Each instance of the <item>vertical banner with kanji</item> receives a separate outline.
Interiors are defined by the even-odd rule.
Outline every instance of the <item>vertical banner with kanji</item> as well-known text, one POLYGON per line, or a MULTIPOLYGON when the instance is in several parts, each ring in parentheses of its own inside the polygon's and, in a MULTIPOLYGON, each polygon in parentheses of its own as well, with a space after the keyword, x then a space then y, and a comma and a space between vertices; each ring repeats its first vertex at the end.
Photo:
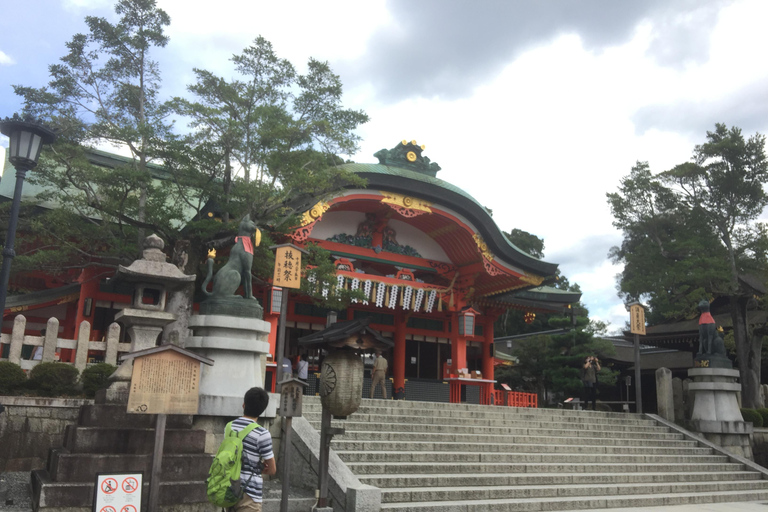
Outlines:
POLYGON ((630 306, 630 333, 644 335, 646 334, 644 314, 644 309, 642 305, 638 304, 634 304, 630 306))
POLYGON ((285 246, 281 246, 276 249, 276 255, 273 281, 273 285, 287 288, 296 289, 300 288, 301 256, 301 251, 294 247, 289 245, 285 246))

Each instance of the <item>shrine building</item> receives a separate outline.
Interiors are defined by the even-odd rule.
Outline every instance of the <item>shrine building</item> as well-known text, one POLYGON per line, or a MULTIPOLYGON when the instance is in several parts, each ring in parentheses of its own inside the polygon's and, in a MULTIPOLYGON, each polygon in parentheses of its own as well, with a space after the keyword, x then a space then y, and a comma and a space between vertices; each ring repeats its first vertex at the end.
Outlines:
MULTIPOLYGON (((544 286, 555 282, 557 265, 534 258, 510 243, 484 207, 461 189, 436 177, 441 167, 422 154, 425 147, 405 140, 393 149, 376 152, 377 164, 349 163, 341 167, 367 180, 366 188, 348 188, 326 201, 320 201, 305 212, 301 224, 291 235, 294 245, 317 244, 331 253, 335 262, 338 286, 361 291, 366 299, 356 301, 338 315, 338 322, 368 319, 369 326, 394 342, 394 348, 384 357, 388 360, 394 398, 447 399, 446 380, 468 376, 485 382, 474 398, 481 401, 493 387, 494 364, 494 321, 510 307, 528 312, 567 313, 570 303, 578 302, 581 295, 544 286)), ((301 351, 298 339, 326 328, 326 312, 301 295, 291 295, 287 317, 287 354, 294 359, 301 351)), ((273 348, 280 307, 270 307, 269 290, 265 290, 265 318, 273 323, 273 348)))
MULTIPOLYGON (((448 381, 461 378, 479 381, 465 390, 466 400, 484 402, 493 387, 494 364, 499 363, 494 353, 494 321, 509 308, 535 313, 566 313, 581 295, 546 286, 555 282, 557 265, 534 258, 511 244, 495 223, 488 210, 461 189, 436 177, 441 167, 423 155, 424 146, 404 140, 393 149, 376 152, 377 163, 351 163, 340 166, 367 180, 366 188, 347 188, 307 208, 300 224, 285 241, 301 247, 313 242, 332 253, 336 268, 336 286, 362 291, 363 297, 338 314, 337 322, 360 320, 393 342, 393 348, 383 356, 388 360, 391 391, 395 398, 448 401, 448 381)), ((99 342, 118 311, 131 303, 131 292, 108 284, 115 270, 95 266, 53 277, 37 273, 13 276, 2 324, 4 334, 11 331, 16 313, 27 317, 26 334, 39 336, 49 317, 59 319, 59 338, 76 338, 82 321, 91 323, 91 340, 99 342)), ((291 292, 287 312, 286 356, 296 359, 304 352, 297 340, 326 328, 328 312, 300 293, 291 292)), ((254 283, 254 292, 264 307, 264 319, 272 324, 266 388, 274 388, 275 353, 280 301, 275 299, 283 290, 254 283)), ((119 165, 126 159, 94 150, 92 158, 99 165, 119 165)), ((0 201, 12 196, 11 180, 1 180, 0 201)), ((310 371, 316 370, 320 353, 309 353, 310 371)), ((63 348, 60 357, 65 362, 74 357, 74 351, 63 348)), ((163 179, 163 169, 153 166, 154 179, 163 179)), ((6 160, 4 176, 13 176, 13 168, 6 160)), ((25 197, 40 191, 28 186, 25 197)), ((99 354, 89 354, 93 362, 99 361, 99 354)))

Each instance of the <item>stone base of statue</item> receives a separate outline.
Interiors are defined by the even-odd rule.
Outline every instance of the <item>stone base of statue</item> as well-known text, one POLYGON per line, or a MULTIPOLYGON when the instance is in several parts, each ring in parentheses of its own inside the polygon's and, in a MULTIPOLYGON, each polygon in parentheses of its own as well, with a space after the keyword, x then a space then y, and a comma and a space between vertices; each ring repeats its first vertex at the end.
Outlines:
POLYGON ((231 295, 223 297, 209 297, 200 303, 199 311, 200 315, 219 315, 230 316, 254 319, 263 319, 263 309, 257 299, 247 299, 237 295, 231 295))
POLYGON ((268 337, 271 327, 269 323, 259 319, 220 315, 194 315, 189 318, 189 326, 194 334, 186 341, 185 348, 200 355, 214 360, 214 366, 203 366, 199 387, 199 416, 238 416, 242 414, 243 396, 248 389, 255 386, 263 387, 265 382, 266 356, 270 351, 268 337))
POLYGON ((707 354, 697 354, 694 359, 694 366, 697 368, 719 368, 732 369, 733 367, 732 361, 726 356, 707 354))
POLYGON ((687 372, 693 382, 689 384, 689 390, 693 395, 693 408, 690 421, 687 426, 690 430, 700 433, 711 442, 723 447, 726 451, 754 461, 750 441, 750 437, 753 431, 752 423, 744 422, 740 410, 737 397, 742 387, 737 381, 739 374, 738 370, 724 368, 710 367, 708 368, 692 368, 687 372))

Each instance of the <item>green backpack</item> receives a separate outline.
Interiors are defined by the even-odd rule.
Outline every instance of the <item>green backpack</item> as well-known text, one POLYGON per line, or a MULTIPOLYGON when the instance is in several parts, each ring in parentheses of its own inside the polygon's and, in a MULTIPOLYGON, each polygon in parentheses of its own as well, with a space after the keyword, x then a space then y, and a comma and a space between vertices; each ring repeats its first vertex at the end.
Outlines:
POLYGON ((207 499, 214 505, 226 508, 234 506, 243 496, 244 490, 241 485, 240 476, 241 472, 243 445, 243 439, 253 430, 260 426, 255 422, 248 425, 239 432, 232 431, 231 422, 226 425, 225 436, 212 462, 206 482, 207 499))

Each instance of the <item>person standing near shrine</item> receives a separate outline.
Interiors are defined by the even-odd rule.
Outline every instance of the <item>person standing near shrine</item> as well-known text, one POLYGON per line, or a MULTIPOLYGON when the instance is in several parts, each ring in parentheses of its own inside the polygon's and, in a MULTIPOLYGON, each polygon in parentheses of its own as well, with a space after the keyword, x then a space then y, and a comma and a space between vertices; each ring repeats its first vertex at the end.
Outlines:
POLYGON ((387 360, 382 356, 381 351, 377 351, 372 372, 372 376, 370 398, 373 399, 376 388, 380 383, 381 386, 383 399, 387 399, 387 394, 385 380, 386 373, 388 366, 387 360))
POLYGON ((597 373, 601 369, 598 358, 593 356, 588 356, 585 361, 582 371, 582 379, 584 387, 584 395, 583 400, 585 411, 588 407, 587 406, 591 400, 593 410, 596 410, 596 399, 597 373))
MULTIPOLYGON (((297 378, 301 381, 306 384, 308 379, 308 363, 306 354, 301 354, 301 355, 297 364, 297 378)), ((308 387, 304 385, 303 389, 304 393, 306 395, 308 387)))

